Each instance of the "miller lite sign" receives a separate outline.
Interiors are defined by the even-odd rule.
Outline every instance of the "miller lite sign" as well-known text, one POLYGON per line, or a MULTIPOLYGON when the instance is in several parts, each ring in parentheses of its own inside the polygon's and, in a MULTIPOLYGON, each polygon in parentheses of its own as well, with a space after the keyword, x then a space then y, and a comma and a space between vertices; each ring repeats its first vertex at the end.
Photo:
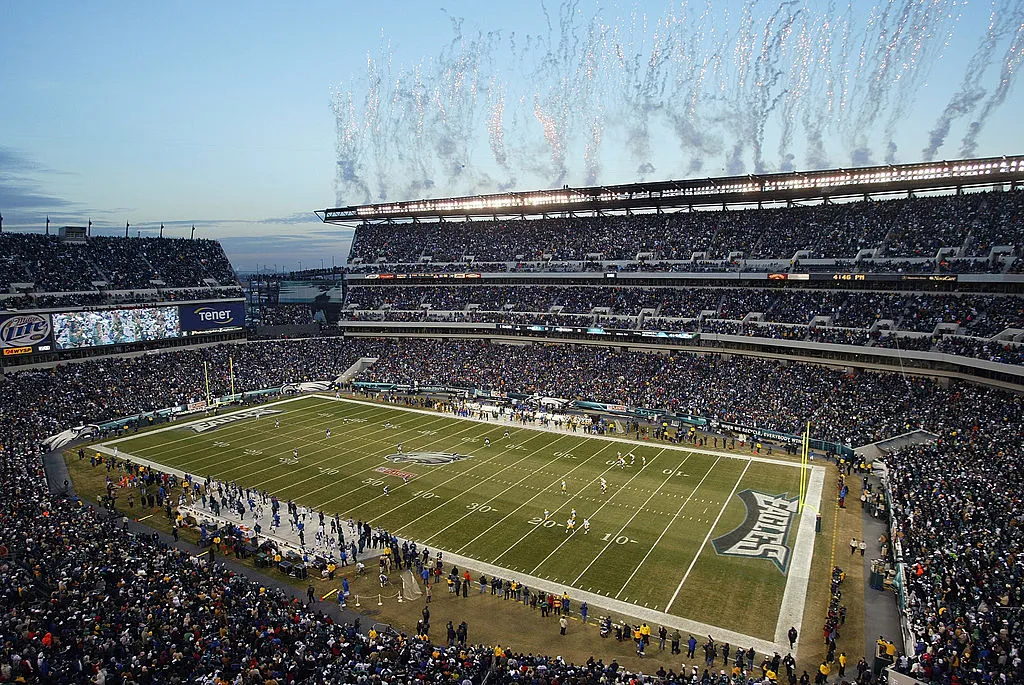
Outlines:
POLYGON ((19 314, 0 318, 0 348, 6 351, 18 350, 18 353, 27 353, 37 351, 41 345, 45 349, 49 349, 49 343, 52 329, 49 315, 31 314, 19 314))

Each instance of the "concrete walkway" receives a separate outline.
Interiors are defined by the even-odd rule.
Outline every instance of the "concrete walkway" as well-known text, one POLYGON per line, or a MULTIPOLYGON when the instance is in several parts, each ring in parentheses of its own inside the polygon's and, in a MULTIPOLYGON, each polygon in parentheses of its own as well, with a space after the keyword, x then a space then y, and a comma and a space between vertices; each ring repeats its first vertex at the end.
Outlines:
MULTIPOLYGON (((873 662, 877 640, 880 635, 897 642, 898 645, 902 643, 900 620, 895 594, 887 591, 871 589, 870 582, 872 561, 880 556, 880 547, 879 538, 884 532, 888 537, 889 529, 885 519, 873 517, 865 506, 862 515, 862 534, 868 548, 863 558, 864 569, 865 617, 865 656, 869 664, 873 662)), ((880 479, 875 475, 870 475, 869 482, 876 493, 881 487, 880 479)))

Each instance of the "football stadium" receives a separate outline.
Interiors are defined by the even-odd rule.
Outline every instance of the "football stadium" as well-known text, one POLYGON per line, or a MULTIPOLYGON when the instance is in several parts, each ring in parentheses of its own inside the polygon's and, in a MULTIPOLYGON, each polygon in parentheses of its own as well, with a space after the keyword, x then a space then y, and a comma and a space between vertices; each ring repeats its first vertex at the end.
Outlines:
POLYGON ((220 625, 228 640, 236 612, 260 612, 253 632, 297 626, 341 653, 317 672, 348 678, 344 650, 377 639, 392 656, 411 640, 457 647, 456 625, 477 634, 460 649, 460 672, 475 679, 520 650, 578 664, 615 661, 622 669, 725 671, 783 678, 846 659, 870 674, 914 654, 1010 669, 1013 641, 1000 635, 1015 610, 1015 447, 1021 408, 1019 235, 1024 157, 802 174, 799 185, 772 176, 683 184, 534 192, 513 196, 514 209, 549 202, 557 217, 480 216, 474 205, 457 225, 443 220, 461 204, 488 203, 493 197, 455 198, 437 205, 346 207, 321 212, 331 222, 360 216, 350 260, 340 268, 240 280, 214 240, 1 234, 6 261, 3 330, 8 514, 4 545, 9 620, 71 635, 149 611, 151 626, 182 642, 158 607, 193 614, 192 654, 207 653, 220 625), (692 209, 733 191, 767 204, 824 193, 856 201, 724 212, 692 209), (206 616, 196 601, 223 593, 219 614, 206 616), (851 236, 867 212, 883 217, 867 235, 851 236), (929 637, 942 629, 964 634, 963 646, 929 637), (575 217, 557 202, 602 206, 575 217), (908 199, 911 189, 954 191, 908 199), (949 215, 972 217, 953 229, 949 215), (62 270, 71 261, 92 271, 62 270))
POLYGON ((303 269, 243 269, 217 237, 115 234, 100 235, 89 221, 32 230, 0 230, 0 579, 0 683, 350 683, 356 685, 698 685, 1024 682, 1022 518, 1024 393, 1024 156, 1007 155, 652 180, 464 193, 457 184, 417 196, 305 210, 322 228, 353 236, 342 263, 303 269))

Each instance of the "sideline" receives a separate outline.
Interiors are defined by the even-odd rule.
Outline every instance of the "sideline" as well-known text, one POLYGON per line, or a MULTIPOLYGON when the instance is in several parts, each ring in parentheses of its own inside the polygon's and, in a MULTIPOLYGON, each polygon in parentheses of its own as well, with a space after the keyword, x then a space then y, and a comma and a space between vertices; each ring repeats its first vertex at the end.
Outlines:
MULTIPOLYGON (((234 559, 219 555, 214 563, 265 587, 279 589, 288 597, 306 605, 306 593, 283 579, 239 563, 234 559)), ((309 611, 330 616, 331 620, 340 625, 358 625, 360 633, 367 634, 374 624, 373 617, 350 609, 342 609, 336 600, 319 599, 309 606, 309 611)), ((130 517, 122 524, 130 532, 143 536, 149 540, 155 540, 167 547, 198 558, 209 552, 184 540, 174 541, 170 536, 130 517)), ((43 454, 43 467, 48 478, 64 480, 70 477, 64 458, 64 450, 68 447, 43 454)), ((79 499, 84 507, 91 508, 99 519, 111 519, 122 514, 113 514, 95 503, 82 499, 77 492, 72 479, 68 486, 61 489, 59 493, 51 491, 51 495, 58 495, 70 499, 79 499)))
POLYGON ((637 440, 623 437, 589 434, 585 432, 560 429, 548 426, 528 425, 504 419, 483 419, 476 417, 465 417, 436 411, 403 406, 398 404, 375 402, 344 397, 337 397, 314 394, 313 396, 328 400, 380 407, 396 407, 405 411, 435 415, 441 414, 455 419, 482 423, 513 426, 522 429, 579 435, 591 439, 650 447, 663 447, 667 449, 690 452, 717 457, 722 457, 801 469, 799 461, 775 459, 752 454, 748 455, 739 453, 713 451, 705 448, 687 447, 683 444, 661 443, 654 441, 637 440))
POLYGON ((796 540, 792 550, 792 561, 789 567, 775 634, 776 644, 788 644, 788 631, 790 626, 797 628, 798 633, 802 635, 802 624, 807 596, 816 531, 816 516, 809 515, 807 504, 817 512, 820 508, 826 469, 821 466, 814 466, 811 470, 804 510, 801 514, 796 540))
MULTIPOLYGON (((777 651, 791 652, 797 657, 796 650, 788 650, 788 640, 783 644, 757 638, 645 607, 547 580, 543 578, 509 570, 503 567, 469 558, 434 546, 434 551, 442 551, 444 560, 448 565, 453 564, 461 568, 469 568, 482 572, 486 575, 511 579, 525 584, 530 588, 561 596, 562 592, 571 591, 570 597, 578 606, 581 601, 586 601, 591 608, 591 615, 597 615, 593 608, 600 607, 624 616, 653 624, 658 624, 696 635, 712 635, 717 641, 752 647, 760 654, 770 655, 777 651)), ((193 515, 215 522, 238 524, 225 516, 215 516, 205 510, 190 506, 186 507, 193 515)), ((371 557, 378 553, 373 550, 367 550, 371 557)), ((400 537, 399 542, 414 542, 400 537)))

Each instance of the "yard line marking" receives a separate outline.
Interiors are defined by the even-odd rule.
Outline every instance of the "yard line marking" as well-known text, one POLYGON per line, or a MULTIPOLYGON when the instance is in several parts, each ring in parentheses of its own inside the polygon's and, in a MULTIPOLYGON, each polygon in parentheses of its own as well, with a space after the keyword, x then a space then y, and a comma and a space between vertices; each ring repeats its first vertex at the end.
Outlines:
MULTIPOLYGON (((374 460, 371 466, 356 472, 347 475, 323 486, 303 493, 303 497, 307 498, 327 488, 334 487, 340 483, 366 473, 373 473, 372 469, 376 467, 377 461, 386 454, 393 451, 393 447, 388 446, 384 449, 376 451, 346 462, 346 465, 354 464, 369 459, 374 460)), ((452 434, 439 437, 423 444, 420 448, 427 447, 446 440, 450 437, 454 437, 470 429, 469 427, 452 434)), ((285 485, 283 492, 320 477, 319 472, 305 479, 285 485)), ((334 454, 324 459, 314 462, 311 466, 318 466, 322 463, 333 460, 334 454)), ((290 474, 284 473, 264 483, 265 484, 284 477, 290 474)), ((361 483, 360 486, 350 492, 370 486, 361 483)), ((434 421, 419 425, 433 425, 438 422, 434 421)), ((309 468, 300 463, 299 468, 309 468)), ((378 440, 374 442, 384 442, 378 440)))
MULTIPOLYGON (((136 435, 127 436, 102 443, 107 446, 143 438, 147 436, 170 430, 183 429, 180 437, 169 440, 165 440, 158 444, 133 449, 136 454, 145 454, 155 450, 159 453, 167 452, 165 448, 184 441, 201 440, 208 437, 220 440, 240 438, 245 439, 254 432, 269 435, 289 436, 300 433, 292 426, 299 425, 313 424, 318 421, 312 418, 292 422, 290 427, 283 431, 277 429, 265 430, 258 428, 260 422, 254 419, 241 420, 221 426, 207 432, 201 433, 186 431, 191 426, 206 419, 192 420, 136 435)), ((303 407, 287 410, 280 414, 268 415, 280 418, 292 416, 297 412, 314 411, 319 406, 319 402, 307 408, 303 407)), ((181 462, 186 465, 202 460, 203 456, 181 462)), ((229 412, 226 416, 243 411, 251 411, 251 409, 243 409, 229 412)), ((283 402, 265 405, 264 409, 283 403, 283 402)), ((255 443, 247 442, 247 445, 251 446, 255 443)), ((291 403, 296 400, 286 400, 291 403)), ((261 441, 254 444, 263 444, 261 441)))
MULTIPOLYGON (((136 438, 142 435, 148 435, 157 434, 173 430, 189 427, 196 423, 200 423, 209 417, 187 419, 182 423, 170 423, 163 427, 145 431, 141 434, 135 434, 129 435, 105 442, 104 444, 115 444, 136 438)), ((321 396, 315 395, 302 395, 265 404, 256 408, 267 408, 313 398, 318 399, 325 399, 321 396)), ((236 411, 246 411, 253 408, 247 409, 243 408, 236 411)))
MULTIPOLYGON (((216 436, 212 430, 209 436, 233 439, 234 431, 223 429, 236 427, 240 431, 244 427, 249 435, 255 430, 266 435, 267 440, 251 441, 245 443, 249 446, 260 446, 270 442, 279 442, 279 437, 288 438, 296 434, 296 439, 300 441, 300 446, 304 447, 310 443, 295 428, 282 431, 275 429, 260 430, 255 428, 256 423, 241 421, 216 430, 216 436)), ((286 451, 256 458, 243 454, 218 461, 219 466, 242 459, 250 459, 243 464, 220 471, 220 479, 231 478, 227 475, 239 469, 248 469, 244 475, 249 476, 261 473, 267 469, 255 471, 251 468, 269 460, 276 466, 276 461, 286 451)), ((184 439, 195 439, 199 434, 190 434, 185 437, 168 443, 135 450, 132 454, 145 453, 154 449, 161 450, 151 458, 158 460, 167 450, 161 449, 168 444, 172 444, 184 439)), ((181 461, 179 467, 187 471, 192 471, 195 464, 211 460, 210 455, 204 454, 193 459, 181 461)), ((303 426, 319 423, 317 417, 305 421, 301 420, 293 423, 303 426)), ((367 442, 372 439, 352 436, 349 441, 367 442)), ((306 454, 316 455, 328 448, 318 448, 306 454)), ((342 449, 341 454, 354 454, 358 452, 353 449, 342 449)), ((321 444, 325 439, 313 440, 312 444, 321 444)), ((361 410, 354 415, 357 419, 363 415, 361 410)), ((388 416, 395 414, 398 410, 390 410, 388 416)), ((431 425, 437 421, 432 421, 420 425, 431 425)), ((319 465, 323 461, 316 461, 313 465, 319 465)), ((244 434, 238 437, 246 438, 244 434)))
MULTIPOLYGON (((613 543, 616 536, 620 535, 630 524, 635 518, 658 493, 661 489, 674 475, 693 455, 691 451, 683 460, 679 465, 668 474, 662 482, 634 512, 615 534, 611 536, 603 549, 597 554, 577 577, 572 581, 572 585, 576 585, 582 577, 604 553, 613 543)), ((538 567, 545 562, 569 539, 567 538, 540 563, 538 567)), ((662 449, 650 460, 652 463, 667 450, 662 449)), ((637 474, 626 483, 630 482, 646 468, 646 466, 638 470, 637 474)))
POLYGON ((727 498, 714 522, 710 527, 706 536, 684 575, 671 599, 664 610, 667 614, 677 597, 682 587, 696 563, 701 553, 714 531, 721 517, 732 498, 735 494, 752 461, 748 460, 747 464, 733 488, 730 494, 727 498))
MULTIPOLYGON (((469 474, 469 472, 483 466, 489 465, 490 461, 497 457, 512 451, 507 449, 500 452, 484 462, 479 462, 469 469, 464 473, 457 474, 451 478, 436 485, 434 487, 440 487, 449 483, 452 481, 469 474)), ((506 468, 512 468, 529 458, 542 451, 557 444, 563 437, 569 437, 565 435, 561 435, 553 441, 545 444, 529 453, 525 455, 520 459, 514 462, 506 468)), ((367 520, 367 522, 373 522, 417 500, 413 499, 409 499, 395 507, 372 518, 367 520)), ((422 518, 428 514, 432 514, 442 507, 452 503, 457 500, 448 500, 440 503, 432 509, 418 517, 417 520, 422 518)), ((482 478, 479 482, 462 491, 463 493, 468 492, 480 485, 492 480, 487 478, 482 478)), ((434 533, 429 537, 423 540, 423 545, 436 537, 439 533, 450 528, 452 524, 434 533)), ((538 432, 538 435, 528 438, 523 442, 527 442, 546 434, 538 432)), ((394 531, 396 535, 409 526, 408 524, 394 531)), ((489 498, 488 502, 493 501, 494 498, 489 498)))
MULTIPOLYGON (((329 487, 335 487, 339 482, 353 478, 366 473, 372 473, 373 466, 357 471, 339 480, 314 490, 302 494, 307 497, 329 487)), ((314 467, 333 460, 339 455, 357 454, 356 450, 341 450, 333 453, 329 456, 311 463, 300 464, 300 469, 314 467)), ((361 403, 355 402, 354 404, 386 411, 385 416, 400 415, 406 410, 402 408, 391 408, 386 405, 377 405, 366 403, 361 403)), ((445 420, 452 418, 445 415, 438 415, 434 412, 425 412, 418 412, 428 417, 433 417, 433 420, 429 420, 423 423, 416 423, 415 426, 429 426, 445 420)), ((442 436, 436 439, 423 444, 422 447, 427 447, 436 443, 458 435, 467 431, 475 427, 475 423, 469 423, 466 428, 450 435, 442 436)), ((280 495, 289 489, 320 476, 319 472, 315 475, 298 482, 285 485, 283 490, 276 494, 280 495)), ((356 463, 368 459, 379 458, 379 452, 375 452, 346 462, 350 464, 356 463)), ((255 486, 259 489, 265 489, 266 485, 275 481, 289 474, 285 473, 272 479, 260 482, 255 486)), ((249 471, 245 474, 247 477, 258 474, 276 467, 277 463, 262 469, 255 471, 249 471)), ((363 484, 345 493, 345 496, 369 486, 363 484)), ((311 454, 317 454, 335 448, 328 446, 311 452, 311 454)), ((232 468, 220 475, 219 480, 224 480, 224 475, 237 469, 232 468)), ((338 498, 334 498, 324 503, 322 503, 316 507, 322 509, 322 507, 338 498)), ((273 458, 269 456, 254 461, 253 464, 273 458)), ((166 470, 166 467, 158 463, 156 465, 166 470)), ((140 462, 148 460, 135 458, 140 462)), ((387 449, 381 451, 386 452, 392 448, 388 447, 387 449)), ((369 439, 371 441, 380 442, 382 441, 369 439)), ((274 459, 280 455, 273 455, 274 459)), ((322 439, 316 442, 323 442, 322 439)), ((295 400, 286 400, 288 402, 295 400)), ((368 440, 361 440, 364 442, 368 440)))
POLYGON ((693 496, 707 477, 715 468, 721 459, 720 457, 712 465, 674 515, 640 562, 636 566, 633 572, 620 589, 616 595, 616 599, 623 592, 626 587, 632 580, 650 555, 655 550, 662 539, 672 525, 679 517, 683 509, 690 501, 693 496))
MULTIPOLYGON (((200 470, 193 466, 202 461, 200 468, 208 462, 216 461, 212 455, 208 454, 189 460, 184 460, 174 467, 166 465, 159 461, 161 457, 167 456, 167 450, 161 449, 168 444, 172 444, 185 439, 195 439, 199 434, 189 434, 183 438, 158 445, 138 449, 130 453, 122 452, 121 454, 139 463, 157 466, 168 472, 179 471, 183 474, 190 473, 199 477, 204 477, 194 472, 200 470), (151 456, 144 457, 140 454, 155 449, 161 450, 151 456)), ((249 461, 242 465, 219 472, 219 480, 225 480, 231 472, 241 468, 256 466, 265 461, 279 459, 281 452, 257 458, 244 454, 224 460, 219 460, 220 464, 231 462, 248 457, 249 461)), ((112 454, 108 445, 142 436, 132 436, 96 445, 96 449, 112 454)), ((286 437, 297 431, 291 430, 285 431, 267 430, 260 433, 267 433, 268 437, 274 435, 282 435, 286 437)), ((194 421, 187 423, 147 432, 146 435, 187 426, 199 421, 194 421)), ((228 437, 233 434, 225 430, 230 427, 226 426, 217 430, 217 437, 228 437)), ((346 449, 341 449, 340 454, 354 454, 356 450, 346 449)), ((247 470, 246 476, 260 473, 268 469, 262 469, 258 471, 247 470)), ((251 442, 247 444, 260 446, 268 441, 251 442)), ((352 441, 367 442, 367 438, 353 438, 352 441)), ((318 454, 327 448, 321 448, 307 454, 318 454)), ((310 420, 297 422, 304 425, 315 421, 310 420)), ((246 424, 248 431, 252 432, 252 427, 246 424)), ((237 424, 240 429, 244 421, 237 424)), ((310 443, 302 442, 302 447, 310 443)), ((318 460, 314 466, 323 462, 318 460)), ((296 400, 286 400, 283 402, 291 402, 296 400)))
MULTIPOLYGON (((506 489, 499 493, 487 499, 483 504, 486 504, 497 499, 518 485, 530 478, 536 475, 536 472, 531 471, 516 483, 510 483, 506 489)), ((428 542, 433 539, 459 522, 470 516, 474 512, 470 511, 453 521, 443 528, 435 532, 431 537, 426 539, 424 543, 428 542)), ((527 503, 540 496, 542 491, 539 492, 511 512, 508 513, 492 526, 497 524, 506 519, 515 512, 522 508, 527 503)), ((576 468, 580 468, 596 455, 600 453, 599 451, 573 468, 567 473, 572 473, 576 468)), ((483 532, 458 550, 456 552, 461 552, 469 544, 491 529, 488 529, 483 532)), ((585 438, 568 450, 571 451, 585 443, 585 438)), ((562 457, 555 457, 547 463, 545 467, 558 460, 562 457)), ((431 513, 441 507, 436 507, 431 513)), ((537 450, 534 453, 541 451, 537 450)))
MULTIPOLYGON (((589 462, 611 446, 606 445, 571 469, 567 472, 558 476, 547 486, 538 489, 538 493, 497 521, 489 528, 485 530, 463 545, 456 553, 460 553, 478 539, 492 530, 498 525, 541 495, 561 480, 589 462)), ((510 551, 524 539, 538 528, 535 527, 529 530, 507 549, 493 559, 491 563, 495 562, 510 551)), ((565 500, 552 514, 557 513, 573 500, 578 499, 579 495, 573 495, 565 500)), ((592 485, 613 467, 609 466, 605 471, 590 481, 587 485, 592 485)))
MULTIPOLYGON (((272 483, 295 473, 310 469, 335 460, 338 456, 360 454, 359 450, 351 449, 341 449, 331 444, 308 452, 308 456, 329 453, 326 457, 311 462, 307 460, 296 465, 296 469, 287 471, 259 483, 258 489, 267 489, 268 484, 272 483)), ((266 461, 272 462, 266 467, 256 470, 250 468, 244 473, 244 478, 251 478, 265 472, 279 468, 279 460, 282 455, 287 456, 287 447, 285 452, 278 453, 257 459, 250 463, 231 468, 221 473, 218 479, 223 481, 230 478, 229 474, 240 469, 253 466, 266 461)), ((387 452, 393 448, 388 448, 349 460, 346 464, 355 464, 369 459, 380 458, 380 452, 387 452)), ((283 493, 289 489, 321 476, 317 473, 308 478, 292 483, 285 484, 277 493, 279 497, 284 497, 283 493)), ((348 480, 370 470, 371 467, 350 474, 334 482, 334 486, 341 481, 348 480)), ((429 426, 443 420, 439 418, 434 421, 430 421, 416 426, 429 426)), ((317 492, 323 488, 303 493, 306 496, 317 492)), ((325 440, 318 440, 313 444, 319 444, 325 440)), ((434 440, 426 444, 430 445, 438 440, 434 440)))
MULTIPOLYGON (((451 478, 433 486, 438 487, 446 484, 460 477, 465 477, 478 467, 489 464, 495 459, 505 454, 510 450, 504 450, 493 455, 482 462, 478 462, 465 471, 458 472, 451 478)), ((480 428, 476 422, 467 422, 467 427, 453 434, 442 436, 435 440, 428 442, 425 446, 433 445, 470 430, 480 428)), ((365 483, 324 502, 318 506, 322 507, 346 497, 360 490, 371 487, 365 483)), ((355 504, 342 512, 342 514, 352 514, 356 508, 365 506, 384 497, 384 493, 355 504)), ((396 492, 402 488, 414 484, 415 478, 407 483, 398 484, 394 489, 396 492)), ((334 486, 336 484, 328 484, 303 496, 314 494, 324 489, 334 486)), ((382 514, 366 521, 368 522, 379 519, 382 514)), ((416 500, 407 500, 402 506, 416 500)), ((369 468, 359 473, 371 472, 369 468)), ((472 454, 474 450, 469 450, 466 454, 472 454)), ((482 444, 477 449, 485 449, 482 444)), ((495 425, 495 429, 500 428, 495 425)))

